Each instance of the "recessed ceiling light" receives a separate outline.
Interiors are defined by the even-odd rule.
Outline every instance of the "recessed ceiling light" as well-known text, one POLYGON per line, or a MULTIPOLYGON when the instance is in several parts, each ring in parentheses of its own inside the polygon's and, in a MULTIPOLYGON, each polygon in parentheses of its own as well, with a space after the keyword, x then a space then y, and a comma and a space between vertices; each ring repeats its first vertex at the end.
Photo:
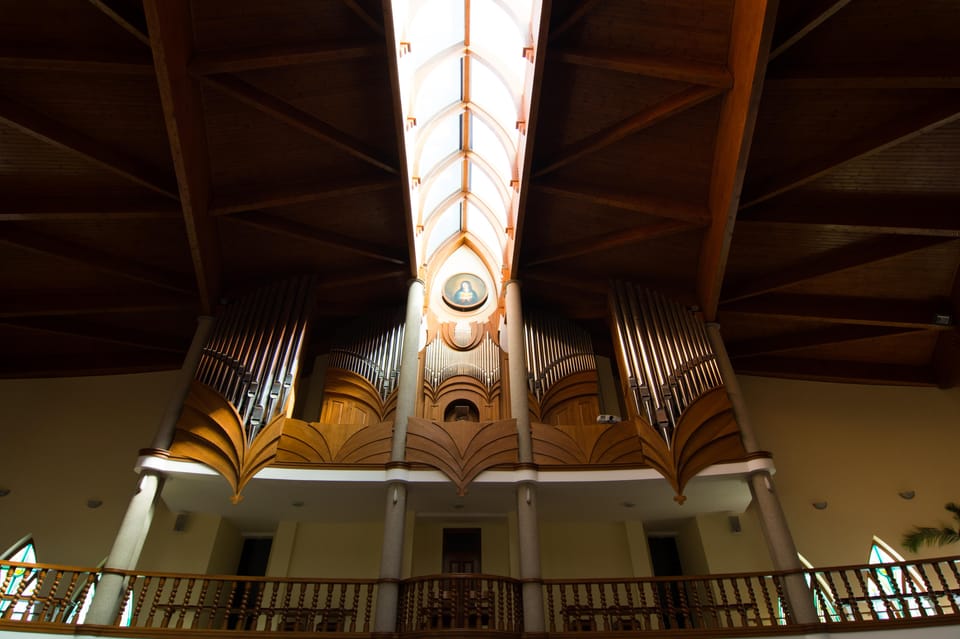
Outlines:
POLYGON ((294 507, 299 508, 304 506, 306 502, 300 501, 294 501, 290 504, 294 507))
POLYGON ((87 507, 93 509, 99 508, 103 503, 103 501, 99 499, 88 499, 86 503, 87 507))
POLYGON ((621 506, 625 508, 631 508, 635 507, 636 503, 628 501, 625 501, 621 503, 621 506))
POLYGON ((0 497, 4 497, 10 494, 11 493, 11 489, 5 488, 0 488, 0 497))

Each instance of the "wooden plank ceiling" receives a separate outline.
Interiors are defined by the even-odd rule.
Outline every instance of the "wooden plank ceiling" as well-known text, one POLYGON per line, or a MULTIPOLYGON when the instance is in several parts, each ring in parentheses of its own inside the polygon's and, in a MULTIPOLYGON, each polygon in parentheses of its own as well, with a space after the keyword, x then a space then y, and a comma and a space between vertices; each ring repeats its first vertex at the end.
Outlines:
MULTIPOLYGON (((736 369, 742 373, 893 384, 956 384, 960 352, 954 319, 960 315, 960 181, 960 72, 956 50, 960 5, 952 0, 602 0, 552 0, 532 117, 514 276, 524 281, 524 302, 572 316, 594 329, 600 350, 607 348, 606 288, 613 277, 640 282, 701 307, 708 318, 720 320, 736 369)), ((0 288, 0 376, 17 377, 157 370, 178 367, 200 313, 214 312, 222 300, 287 275, 309 272, 320 276, 313 351, 324 350, 324 335, 359 316, 403 303, 411 262, 396 96, 391 73, 390 20, 379 0, 0 0, 0 288)))

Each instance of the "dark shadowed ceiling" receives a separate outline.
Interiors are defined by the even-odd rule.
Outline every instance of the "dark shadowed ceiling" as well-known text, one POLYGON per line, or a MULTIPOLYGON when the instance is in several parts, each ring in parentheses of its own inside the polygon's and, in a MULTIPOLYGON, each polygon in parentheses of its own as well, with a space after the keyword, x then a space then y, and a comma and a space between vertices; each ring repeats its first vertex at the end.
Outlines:
MULTIPOLYGON (((736 369, 742 373, 844 381, 927 385, 956 383, 960 358, 955 320, 960 312, 960 72, 957 54, 960 4, 949 0, 783 0, 777 4, 746 0, 556 0, 544 4, 549 24, 540 45, 516 255, 509 274, 523 281, 524 303, 569 315, 592 328, 602 345, 606 328, 606 292, 610 279, 629 279, 671 294, 720 322, 736 369)), ((214 312, 220 301, 281 277, 307 272, 319 276, 313 350, 323 351, 325 334, 354 318, 402 304, 411 274, 411 222, 402 197, 409 178, 403 174, 389 11, 373 0, 29 0, 0 0, 0 376, 19 377, 161 370, 180 366, 199 314, 214 312)))

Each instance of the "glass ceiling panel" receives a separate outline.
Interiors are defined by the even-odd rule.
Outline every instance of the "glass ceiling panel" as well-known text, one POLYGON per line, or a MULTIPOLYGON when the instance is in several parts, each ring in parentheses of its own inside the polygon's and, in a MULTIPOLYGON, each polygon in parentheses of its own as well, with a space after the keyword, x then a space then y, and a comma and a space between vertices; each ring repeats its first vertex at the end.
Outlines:
POLYGON ((435 208, 451 195, 462 190, 462 159, 458 158, 432 179, 429 184, 420 187, 426 190, 421 213, 424 221, 428 220, 435 208))
POLYGON ((511 159, 500 140, 485 122, 480 118, 471 115, 471 150, 484 158, 495 170, 502 183, 508 186, 513 176, 513 169, 511 159))
POLYGON ((462 57, 456 56, 441 61, 427 73, 417 91, 413 108, 412 115, 420 121, 426 122, 444 108, 462 99, 461 83, 462 65, 462 57))
MULTIPOLYGON (((523 49, 527 44, 525 35, 520 31, 515 18, 501 5, 493 0, 470 0, 470 47, 497 59, 489 61, 500 68, 509 81, 514 92, 519 93, 522 86, 524 66, 523 49)), ((519 7, 519 3, 512 3, 517 6, 510 5, 515 9, 519 7)), ((527 23, 529 20, 529 6, 527 12, 527 23)))
MULTIPOLYGON (((415 67, 419 67, 436 54, 454 44, 463 42, 464 32, 464 3, 454 0, 434 0, 423 3, 412 17, 406 36, 410 46, 411 63, 415 67)), ((414 7, 419 4, 418 0, 412 0, 408 4, 414 7)))
POLYGON ((475 203, 467 200, 467 230, 481 241, 491 252, 494 256, 498 258, 502 257, 502 242, 503 234, 499 232, 493 227, 488 219, 475 203))
POLYGON ((471 61, 470 78, 470 94, 471 100, 479 105, 501 124, 506 131, 514 130, 519 117, 514 97, 502 80, 485 64, 475 58, 471 61))
POLYGON ((431 257, 436 250, 455 234, 461 231, 461 211, 462 201, 458 201, 441 213, 439 218, 429 233, 427 245, 427 260, 431 257))
POLYGON ((424 147, 416 164, 414 175, 420 177, 428 175, 440 161, 461 149, 462 144, 461 125, 462 114, 455 114, 442 120, 430 131, 429 136, 424 142, 424 147))
POLYGON ((485 202, 497 216, 501 227, 506 228, 507 224, 506 206, 510 203, 504 201, 503 193, 485 171, 474 162, 470 162, 469 171, 470 189, 477 197, 485 202))

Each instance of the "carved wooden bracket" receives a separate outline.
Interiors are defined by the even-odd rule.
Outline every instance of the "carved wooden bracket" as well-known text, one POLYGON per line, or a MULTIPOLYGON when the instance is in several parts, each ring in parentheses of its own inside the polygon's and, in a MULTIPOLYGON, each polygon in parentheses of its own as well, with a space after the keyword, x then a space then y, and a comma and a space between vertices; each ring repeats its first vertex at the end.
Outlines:
POLYGON ((551 425, 539 423, 532 424, 534 462, 541 465, 641 464, 645 464, 642 445, 633 424, 625 422, 611 425, 594 424, 580 425, 551 425))
POLYGON ((684 411, 678 422, 669 448, 658 431, 643 419, 635 420, 636 431, 644 445, 644 458, 649 465, 659 471, 671 484, 676 492, 675 501, 681 504, 687 499, 683 494, 686 484, 698 473, 713 464, 741 459, 746 455, 725 387, 718 387, 704 394, 684 411))
POLYGON ((386 464, 391 458, 393 422, 382 422, 370 425, 362 424, 338 424, 310 423, 295 419, 287 419, 284 424, 283 433, 278 445, 277 462, 366 464, 386 464))
POLYGON ((456 484, 459 495, 465 495, 467 487, 481 472, 499 464, 512 464, 518 462, 518 452, 516 420, 512 419, 489 422, 436 422, 412 416, 408 422, 406 460, 424 464, 440 470, 456 484))

